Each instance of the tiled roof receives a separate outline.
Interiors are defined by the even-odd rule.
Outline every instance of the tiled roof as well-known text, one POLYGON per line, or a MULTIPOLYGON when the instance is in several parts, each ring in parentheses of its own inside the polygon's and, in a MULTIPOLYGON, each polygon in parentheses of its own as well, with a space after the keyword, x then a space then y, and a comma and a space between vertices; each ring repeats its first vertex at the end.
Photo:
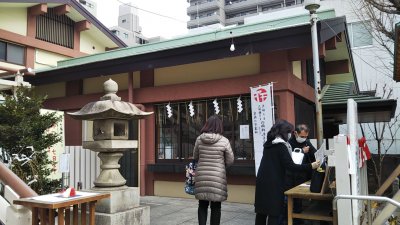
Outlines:
POLYGON ((355 86, 354 82, 345 82, 341 83, 338 83, 326 85, 325 86, 323 91, 322 102, 323 105, 330 105, 334 104, 347 103, 347 99, 351 99, 350 98, 354 99, 357 103, 362 102, 371 102, 382 101, 386 100, 379 97, 377 97, 365 94, 358 93, 358 92, 355 86))

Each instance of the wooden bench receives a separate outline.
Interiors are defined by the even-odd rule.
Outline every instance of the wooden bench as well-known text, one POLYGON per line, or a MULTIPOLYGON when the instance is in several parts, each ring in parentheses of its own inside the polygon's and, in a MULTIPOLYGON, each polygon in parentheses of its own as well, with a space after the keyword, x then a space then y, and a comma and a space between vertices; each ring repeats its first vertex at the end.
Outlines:
POLYGON ((293 218, 297 218, 307 220, 331 221, 333 224, 337 224, 332 213, 332 201, 334 197, 332 194, 328 194, 314 193, 310 192, 310 185, 309 187, 310 182, 306 182, 286 191, 285 194, 288 200, 287 204, 288 210, 288 225, 293 225, 293 218), (308 199, 315 200, 309 207, 303 210, 302 213, 293 213, 293 198, 304 199, 308 199), (322 200, 325 204, 319 204, 322 200), (315 201, 319 201, 318 203, 315 201))
POLYGON ((87 206, 89 206, 89 225, 95 225, 95 205, 98 200, 111 197, 109 193, 78 192, 76 192, 76 196, 67 198, 62 197, 61 193, 44 195, 28 198, 22 198, 14 201, 14 204, 22 205, 31 208, 32 212, 32 225, 39 225, 39 217, 40 219, 40 225, 55 225, 55 213, 58 212, 58 225, 70 225, 73 221, 72 225, 78 225, 79 213, 79 206, 80 204, 81 216, 81 225, 86 225, 87 211, 87 206), (72 222, 71 220, 71 206, 72 207, 72 222))

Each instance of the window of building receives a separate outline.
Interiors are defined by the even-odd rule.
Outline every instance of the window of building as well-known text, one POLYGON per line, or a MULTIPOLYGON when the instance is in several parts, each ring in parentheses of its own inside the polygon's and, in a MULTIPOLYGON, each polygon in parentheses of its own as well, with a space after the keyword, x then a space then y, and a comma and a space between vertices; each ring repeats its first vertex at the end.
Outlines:
POLYGON ((22 65, 24 65, 25 61, 25 47, 9 43, 0 41, 0 61, 4 61, 10 63, 22 65))
POLYGON ((65 15, 57 15, 52 8, 48 8, 48 12, 42 15, 36 16, 36 39, 42 40, 51 43, 65 47, 70 48, 74 48, 74 21, 65 15))
POLYGON ((128 33, 124 33, 124 38, 128 38, 128 33))
POLYGON ((117 30, 112 30, 112 34, 113 33, 118 36, 119 35, 119 31, 117 30))
POLYGON ((369 31, 369 29, 370 25, 368 21, 362 21, 364 22, 359 22, 349 23, 348 25, 348 29, 350 41, 352 47, 358 47, 369 46, 373 44, 373 39, 372 35, 369 31))
POLYGON ((122 23, 125 23, 126 21, 126 19, 122 19, 122 23))
MULTIPOLYGON (((193 155, 193 150, 196 138, 200 135, 200 131, 208 117, 215 114, 213 103, 214 99, 206 99, 208 100, 193 101, 195 115, 191 118, 188 106, 189 102, 175 103, 170 103, 172 110, 172 117, 168 119, 166 108, 166 104, 157 105, 155 109, 156 115, 156 154, 157 160, 170 160, 181 161, 186 159, 190 159, 193 155)), ((220 112, 219 113, 223 121, 224 129, 224 136, 229 139, 235 156, 235 160, 254 160, 254 155, 252 133, 252 121, 250 96, 243 97, 241 97, 243 108, 241 113, 237 112, 237 97, 222 99, 218 100, 220 112), (240 125, 249 125, 250 129, 249 133, 250 139, 240 139, 240 125)))

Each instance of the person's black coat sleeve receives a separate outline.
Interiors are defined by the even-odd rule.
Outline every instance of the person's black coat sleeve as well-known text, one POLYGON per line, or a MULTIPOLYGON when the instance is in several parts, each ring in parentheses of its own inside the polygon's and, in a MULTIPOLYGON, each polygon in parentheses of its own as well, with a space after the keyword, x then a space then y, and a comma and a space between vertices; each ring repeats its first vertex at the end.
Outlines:
POLYGON ((279 154, 280 160, 283 165, 287 170, 296 171, 306 171, 313 168, 312 167, 311 164, 305 164, 299 165, 294 163, 288 151, 286 146, 283 144, 279 144, 279 154))

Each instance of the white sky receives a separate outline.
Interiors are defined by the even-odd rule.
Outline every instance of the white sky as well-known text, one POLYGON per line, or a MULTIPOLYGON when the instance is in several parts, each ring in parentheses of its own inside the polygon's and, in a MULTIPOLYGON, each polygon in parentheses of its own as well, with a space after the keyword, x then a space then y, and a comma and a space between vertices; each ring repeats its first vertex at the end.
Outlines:
POLYGON ((108 27, 114 26, 118 26, 118 14, 120 2, 128 3, 131 2, 138 7, 139 24, 142 28, 142 34, 146 37, 153 37, 157 36, 170 37, 187 33, 187 22, 189 18, 186 14, 187 8, 190 4, 185 0, 109 0, 94 0, 97 4, 97 18, 108 27), (152 14, 139 9, 142 9, 166 16, 164 17, 152 14), (175 18, 176 20, 168 18, 167 17, 175 18))

